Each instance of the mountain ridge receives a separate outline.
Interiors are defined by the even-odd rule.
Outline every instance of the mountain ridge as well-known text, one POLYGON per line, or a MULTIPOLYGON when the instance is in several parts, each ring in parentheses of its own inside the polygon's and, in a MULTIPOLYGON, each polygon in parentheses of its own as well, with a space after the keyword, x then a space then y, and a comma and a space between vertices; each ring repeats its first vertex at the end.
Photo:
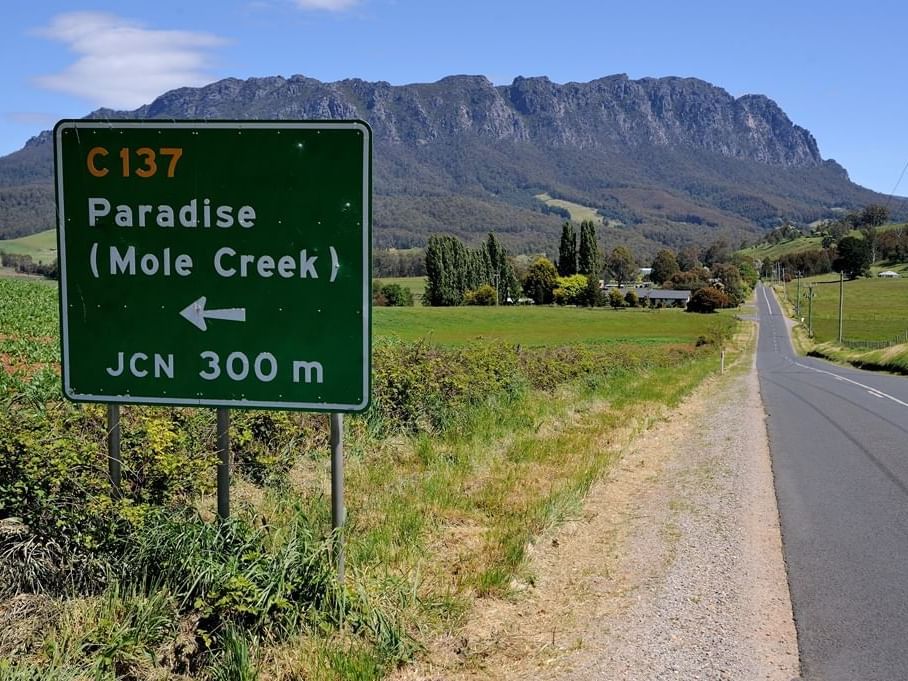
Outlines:
MULTIPOLYGON (((243 79, 227 78, 202 87, 173 89, 134 111, 96 110, 88 118, 163 119, 364 119, 373 127, 375 151, 375 245, 406 247, 422 244, 431 232, 448 230, 474 242, 489 230, 499 231, 512 250, 551 250, 564 215, 533 197, 541 193, 591 207, 612 226, 600 229, 604 245, 621 241, 648 253, 662 245, 678 246, 722 234, 733 240, 753 238, 784 220, 805 223, 886 198, 850 182, 846 170, 832 160, 824 160, 811 132, 793 123, 774 101, 763 95, 734 95, 701 79, 679 77, 632 79, 619 73, 584 83, 555 83, 545 76, 515 78, 510 85, 495 85, 484 76, 453 75, 432 83, 401 85, 350 79, 326 83, 302 75, 243 79)), ((0 229, 9 221, 6 196, 28 187, 33 198, 50 182, 50 140, 46 132, 28 141, 23 149, 0 160, 0 229)), ((895 200, 894 215, 905 214, 908 201, 895 200)))

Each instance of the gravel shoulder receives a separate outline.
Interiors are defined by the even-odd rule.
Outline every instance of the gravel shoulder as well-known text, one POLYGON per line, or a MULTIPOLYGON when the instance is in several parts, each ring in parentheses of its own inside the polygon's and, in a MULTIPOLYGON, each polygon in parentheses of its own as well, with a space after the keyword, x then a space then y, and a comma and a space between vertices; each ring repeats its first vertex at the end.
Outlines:
POLYGON ((670 416, 636 438, 606 478, 592 489, 580 519, 566 524, 531 549, 534 584, 509 600, 483 599, 462 633, 457 658, 412 667, 395 676, 401 679, 703 679, 791 681, 799 676, 799 657, 783 555, 763 408, 755 369, 750 358, 723 376, 710 379, 670 416))

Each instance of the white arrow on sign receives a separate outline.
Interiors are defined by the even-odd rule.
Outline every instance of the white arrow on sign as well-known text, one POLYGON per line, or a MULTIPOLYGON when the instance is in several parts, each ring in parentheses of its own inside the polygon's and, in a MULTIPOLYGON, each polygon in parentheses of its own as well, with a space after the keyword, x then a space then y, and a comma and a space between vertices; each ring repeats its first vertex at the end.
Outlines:
POLYGON ((245 322, 246 314, 245 308, 231 308, 215 310, 205 310, 207 299, 204 295, 182 310, 179 314, 202 331, 207 331, 206 319, 215 319, 245 322))

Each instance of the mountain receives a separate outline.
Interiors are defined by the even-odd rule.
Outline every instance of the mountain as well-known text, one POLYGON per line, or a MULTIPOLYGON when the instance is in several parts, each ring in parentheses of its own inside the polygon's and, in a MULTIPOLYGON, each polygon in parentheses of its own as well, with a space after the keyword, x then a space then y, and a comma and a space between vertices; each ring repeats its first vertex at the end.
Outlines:
MULTIPOLYGON (((604 222, 599 232, 605 247, 621 241, 646 254, 665 244, 675 247, 724 236, 733 242, 756 237, 784 220, 806 223, 888 198, 851 183, 844 168, 822 157, 811 133, 792 123, 776 103, 760 94, 735 98, 720 88, 695 78, 630 79, 622 74, 584 83, 557 84, 544 77, 516 78, 510 85, 496 86, 482 76, 451 76, 434 83, 398 86, 355 79, 326 83, 302 76, 222 80, 200 88, 178 88, 133 111, 97 110, 89 118, 168 119, 319 119, 360 118, 369 122, 374 132, 375 245, 405 247, 422 245, 430 233, 447 231, 475 242, 490 230, 497 231, 514 251, 553 251, 560 225, 573 204, 596 212, 604 222)), ((19 151, 0 159, 0 236, 15 236, 53 226, 51 136, 44 132, 19 151)), ((908 200, 889 201, 895 216, 908 216, 908 200)))

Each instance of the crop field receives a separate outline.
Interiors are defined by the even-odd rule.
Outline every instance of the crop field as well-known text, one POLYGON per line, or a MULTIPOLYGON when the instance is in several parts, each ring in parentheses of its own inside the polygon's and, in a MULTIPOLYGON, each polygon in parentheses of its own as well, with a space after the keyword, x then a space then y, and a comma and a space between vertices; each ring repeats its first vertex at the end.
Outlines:
MULTIPOLYGON (((863 278, 844 282, 844 338, 857 340, 887 340, 908 331, 908 278, 894 279, 863 278)), ((807 296, 808 286, 812 284, 814 293, 813 308, 813 326, 815 339, 819 342, 836 341, 838 333, 839 280, 836 274, 830 274, 803 279, 801 285, 801 317, 807 320, 809 310, 807 296)), ((788 298, 793 304, 797 297, 797 282, 790 282, 787 286, 788 298)))
POLYGON ((654 312, 541 308, 376 308, 372 406, 366 414, 345 418, 347 580, 341 585, 334 578, 327 420, 324 414, 231 411, 232 517, 221 524, 214 519, 215 450, 213 409, 129 407, 122 408, 123 490, 113 495, 107 475, 105 407, 71 404, 60 397, 56 289, 36 281, 0 278, 0 622, 0 678, 70 681, 111 678, 378 680, 440 641, 459 641, 466 619, 489 598, 507 598, 531 580, 526 548, 560 523, 579 514, 586 491, 609 469, 635 431, 665 414, 718 367, 718 342, 728 343, 730 363, 741 349, 731 339, 737 325, 733 315, 691 315, 672 310, 654 312))

